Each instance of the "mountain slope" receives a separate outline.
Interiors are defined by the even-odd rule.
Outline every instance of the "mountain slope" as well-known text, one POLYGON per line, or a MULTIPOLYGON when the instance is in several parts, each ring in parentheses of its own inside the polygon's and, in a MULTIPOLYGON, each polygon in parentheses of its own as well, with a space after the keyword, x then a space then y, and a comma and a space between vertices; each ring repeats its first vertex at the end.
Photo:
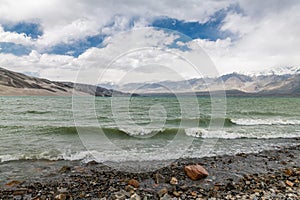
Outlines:
POLYGON ((28 95, 37 96, 72 96, 74 88, 76 95, 84 95, 107 96, 112 96, 113 93, 119 95, 125 95, 127 94, 118 91, 110 90, 100 87, 91 85, 83 84, 78 84, 67 82, 57 82, 39 78, 29 76, 19 73, 10 71, 0 67, 0 96, 24 96, 28 95))

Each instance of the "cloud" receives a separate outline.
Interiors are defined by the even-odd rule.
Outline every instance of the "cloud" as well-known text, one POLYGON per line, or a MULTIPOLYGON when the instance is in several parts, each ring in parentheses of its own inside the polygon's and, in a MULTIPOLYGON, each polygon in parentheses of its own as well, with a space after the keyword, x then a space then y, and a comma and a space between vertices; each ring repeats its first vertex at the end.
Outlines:
POLYGON ((30 0, 23 2, 12 0, 2 0, 0 8, 0 22, 36 21, 40 21, 42 27, 44 32, 43 36, 39 39, 38 44, 45 46, 62 42, 66 43, 92 35, 98 34, 100 30, 105 34, 115 31, 122 30, 128 26, 130 19, 134 18, 138 19, 139 23, 149 24, 154 17, 163 16, 167 16, 171 18, 188 21, 206 22, 213 13, 230 5, 231 1, 203 1, 191 0, 188 4, 184 1, 180 0, 171 0, 159 2, 145 1, 124 1, 120 0, 111 2, 91 0, 92 1, 72 0, 61 1, 57 0, 50 0, 40 1, 30 0), (109 28, 104 25, 111 23, 112 18, 115 25, 109 28))
POLYGON ((10 70, 25 73, 23 72, 34 74, 38 74, 40 77, 47 78, 54 80, 70 80, 75 81, 76 75, 79 68, 76 63, 74 58, 70 56, 61 55, 57 55, 41 54, 34 50, 28 55, 19 56, 11 54, 6 54, 0 53, 0 66, 4 67, 10 70))
POLYGON ((23 33, 19 33, 13 32, 4 31, 3 27, 0 24, 0 42, 8 42, 12 43, 19 44, 27 46, 33 45, 33 41, 32 41, 31 37, 27 36, 23 33))
MULTIPOLYGON (((226 48, 217 48, 212 51, 217 52, 221 50, 222 56, 211 56, 219 60, 217 64, 221 70, 228 69, 238 71, 254 71, 282 66, 299 66, 300 58, 298 55, 300 51, 300 40, 299 36, 300 32, 300 27, 297 25, 300 24, 300 15, 298 11, 300 10, 300 4, 298 3, 287 6, 286 4, 279 9, 280 4, 274 6, 273 4, 274 10, 271 12, 261 12, 262 8, 257 5, 253 11, 249 12, 254 15, 257 13, 262 16, 258 19, 254 16, 245 16, 234 13, 228 15, 222 28, 234 32, 239 33, 239 39, 235 41, 231 41, 226 48)), ((287 1, 288 4, 291 1, 287 1)))
MULTIPOLYGON (((12 0, 2 0, 0 8, 0 23, 3 25, 23 22, 36 24, 42 30, 42 34, 32 38, 28 33, 0 28, 0 43, 12 46, 2 46, 0 62, 0 66, 23 72, 31 72, 46 78, 57 80, 74 80, 77 70, 81 68, 85 71, 81 81, 89 82, 89 77, 95 75, 97 69, 101 69, 118 56, 125 53, 129 50, 146 47, 161 48, 181 55, 192 60, 202 53, 195 44, 199 44, 210 57, 221 74, 237 71, 250 71, 262 69, 269 69, 279 66, 299 66, 300 36, 300 13, 300 2, 292 0, 283 1, 233 0, 225 0, 203 1, 193 0, 188 2, 179 0, 156 1, 114 1, 110 2, 94 0, 89 1, 75 0, 60 1, 56 0, 40 1, 30 0, 23 2, 12 0), (11 55, 12 51, 4 50, 11 48, 14 43, 28 49, 27 54, 11 55), (167 28, 182 32, 191 37, 187 39, 167 31, 151 28, 153 26, 167 28)), ((116 80, 126 72, 134 70, 136 66, 147 65, 151 69, 151 61, 167 66, 172 66, 175 71, 180 73, 185 77, 192 77, 196 74, 184 64, 185 63, 165 52, 146 52, 140 51, 120 59, 118 65, 111 66, 106 75, 106 81, 116 80)), ((137 78, 133 81, 145 79, 154 80, 155 78, 162 79, 160 74, 151 73, 145 67, 134 71, 135 76, 145 78, 137 78), (142 75, 153 74, 152 78, 142 75)), ((207 66, 212 64, 206 61, 207 66)), ((157 64, 153 68, 157 69, 157 64)))

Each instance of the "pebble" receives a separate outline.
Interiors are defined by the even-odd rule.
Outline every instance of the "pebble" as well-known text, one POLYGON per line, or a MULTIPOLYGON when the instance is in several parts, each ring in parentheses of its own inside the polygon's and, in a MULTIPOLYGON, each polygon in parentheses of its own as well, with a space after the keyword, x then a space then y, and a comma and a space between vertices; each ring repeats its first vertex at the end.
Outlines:
POLYGON ((139 186, 139 182, 137 180, 133 179, 132 179, 130 180, 129 180, 128 184, 136 188, 140 187, 139 186))
POLYGON ((171 200, 171 196, 169 194, 165 194, 164 196, 159 199, 161 200, 171 200))
POLYGON ((141 198, 138 194, 134 193, 135 194, 131 195, 130 200, 141 200, 141 198))
POLYGON ((285 183, 287 183, 285 184, 291 187, 293 187, 294 184, 290 181, 288 180, 287 179, 285 183))
POLYGON ((167 188, 162 188, 162 189, 158 191, 157 195, 160 197, 161 197, 165 194, 169 192, 168 191, 167 188))
POLYGON ((178 183, 178 181, 176 177, 172 177, 170 181, 170 184, 173 185, 177 185, 178 183))
POLYGON ((57 200, 66 200, 67 198, 68 197, 64 194, 58 194, 60 195, 56 195, 54 199, 57 200))

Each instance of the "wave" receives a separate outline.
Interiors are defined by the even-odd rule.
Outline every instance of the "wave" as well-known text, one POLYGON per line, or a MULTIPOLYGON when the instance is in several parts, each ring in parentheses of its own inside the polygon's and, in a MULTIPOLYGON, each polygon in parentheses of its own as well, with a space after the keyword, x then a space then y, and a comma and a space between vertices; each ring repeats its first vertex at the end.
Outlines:
POLYGON ((203 129, 195 128, 190 128, 185 130, 186 134, 189 136, 206 139, 278 139, 283 138, 287 139, 296 138, 300 138, 300 134, 296 132, 297 133, 289 133, 291 134, 284 133, 270 134, 272 133, 267 134, 259 133, 245 133, 226 131, 222 130, 218 131, 212 130, 203 129))
MULTIPOLYGON (((186 127, 182 127, 167 123, 165 127, 159 128, 143 128, 143 126, 123 127, 111 127, 89 126, 16 126, 0 125, 0 129, 18 129, 18 131, 24 131, 21 129, 26 129, 26 131, 30 131, 36 134, 55 135, 78 135, 78 130, 88 134, 98 134, 100 129, 103 131, 107 138, 112 139, 142 139, 146 138, 153 139, 160 139, 171 140, 179 133, 188 136, 202 138, 220 138, 225 139, 248 138, 288 138, 299 137, 299 132, 286 134, 276 133, 272 133, 265 135, 254 134, 250 132, 246 133, 238 133, 238 128, 227 128, 230 126, 250 126, 267 125, 265 126, 274 125, 300 125, 300 120, 267 119, 236 119, 227 118, 221 119, 227 125, 224 129, 220 128, 219 131, 215 131, 205 126, 193 127, 194 126, 186 127)), ((202 118, 198 119, 186 119, 189 120, 202 120, 203 123, 209 123, 210 118, 202 118)), ((179 120, 178 118, 173 120, 179 120)))
MULTIPOLYGON (((212 139, 236 139, 240 138, 261 139, 291 138, 299 138, 300 136, 299 132, 289 133, 278 133, 274 134, 272 133, 264 134, 260 132, 254 133, 241 133, 237 131, 229 130, 212 130, 208 128, 194 127, 196 128, 164 128, 158 129, 152 128, 144 129, 140 127, 134 128, 101 128, 102 132, 110 139, 142 139, 146 138, 151 139, 160 139, 171 140, 178 134, 182 134, 193 137, 207 139, 211 138, 212 139)), ((53 133, 68 134, 78 134, 76 127, 60 127, 58 128, 53 128, 52 131, 53 133)), ((99 133, 99 127, 78 127, 86 133, 99 133)))
POLYGON ((277 112, 265 111, 266 112, 262 111, 234 111, 230 113, 235 114, 237 114, 245 116, 258 116, 256 115, 263 116, 283 116, 287 117, 292 116, 294 116, 288 113, 277 112))
POLYGON ((174 119, 170 119, 166 121, 167 123, 172 124, 177 124, 179 125, 181 123, 195 123, 202 127, 209 126, 212 121, 217 122, 215 121, 223 122, 225 127, 230 127, 236 125, 232 120, 232 119, 227 117, 225 118, 219 118, 203 117, 199 117, 201 118, 196 118, 182 119, 178 118, 174 119))
MULTIPOLYGON (((75 152, 71 152, 69 149, 61 151, 57 150, 50 150, 38 153, 24 154, 0 155, 0 163, 19 161, 43 160, 54 161, 60 161, 64 160, 69 161, 79 161, 84 163, 88 163, 96 158, 98 162, 110 162, 115 161, 120 162, 125 161, 129 161, 128 155, 124 155, 124 151, 116 152, 115 149, 111 151, 99 151, 93 150, 89 151, 85 150, 79 150, 75 152)), ((138 161, 163 160, 168 159, 172 159, 172 156, 177 155, 172 153, 166 148, 163 154, 164 156, 161 155, 149 157, 148 156, 140 156, 141 151, 134 151, 130 152, 134 155, 135 154, 139 156, 132 156, 131 159, 139 159, 138 161)), ((300 145, 295 143, 292 145, 300 145)), ((223 131, 218 133, 223 134, 223 131)), ((148 153, 143 152, 144 155, 148 153)), ((153 150, 158 150, 154 148, 153 150)), ((232 136, 226 135, 230 137, 232 136)), ((299 137, 296 138, 300 139, 299 137)), ((131 160, 136 161, 138 160, 131 160)))
POLYGON ((79 160, 90 161, 93 159, 90 151, 82 151, 70 153, 71 152, 67 151, 62 152, 58 150, 51 150, 53 151, 48 151, 42 152, 38 154, 25 154, 5 155, 0 155, 0 163, 12 161, 32 160, 44 160, 55 161, 64 160, 75 161, 79 160))
POLYGON ((246 126, 264 125, 300 125, 300 120, 292 120, 274 119, 233 119, 232 122, 237 125, 246 126))

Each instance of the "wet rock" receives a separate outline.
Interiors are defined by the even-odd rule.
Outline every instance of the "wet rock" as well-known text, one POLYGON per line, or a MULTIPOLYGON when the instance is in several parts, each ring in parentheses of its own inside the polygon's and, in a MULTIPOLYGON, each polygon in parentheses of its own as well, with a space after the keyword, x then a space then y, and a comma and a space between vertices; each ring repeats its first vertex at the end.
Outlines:
POLYGON ((207 171, 200 165, 187 165, 189 166, 185 166, 184 170, 188 177, 189 176, 192 180, 196 180, 204 178, 208 176, 209 175, 207 171))
POLYGON ((73 170, 71 171, 77 173, 82 173, 86 172, 86 168, 79 166, 75 166, 73 170))
POLYGON ((178 181, 176 177, 172 177, 170 181, 170 184, 173 185, 177 185, 178 183, 178 181))
POLYGON ((22 195, 26 194, 28 190, 25 188, 21 188, 16 190, 13 192, 13 195, 22 195))
POLYGON ((93 160, 89 162, 86 164, 89 166, 97 165, 99 163, 97 161, 93 160))
POLYGON ((71 171, 71 167, 69 166, 65 166, 61 167, 61 169, 59 171, 59 173, 67 173, 71 171))
POLYGON ((137 180, 133 179, 131 179, 130 181, 129 179, 128 185, 130 185, 136 188, 140 187, 139 186, 139 182, 137 180))
POLYGON ((17 185, 19 185, 23 183, 20 181, 14 180, 12 181, 11 181, 5 184, 6 186, 13 187, 17 185))

